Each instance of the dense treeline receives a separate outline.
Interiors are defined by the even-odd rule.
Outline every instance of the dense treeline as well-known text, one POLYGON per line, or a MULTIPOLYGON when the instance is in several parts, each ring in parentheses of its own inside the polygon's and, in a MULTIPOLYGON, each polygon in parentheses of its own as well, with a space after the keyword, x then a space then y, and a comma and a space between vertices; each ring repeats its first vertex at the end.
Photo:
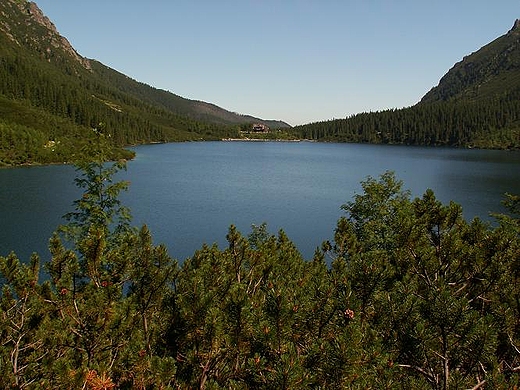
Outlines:
POLYGON ((303 138, 328 141, 437 146, 476 147, 485 148, 516 149, 520 147, 520 24, 518 19, 510 31, 457 63, 442 77, 438 85, 430 90, 419 103, 409 108, 357 114, 344 119, 309 124, 294 128, 295 134, 303 138))
MULTIPOLYGON (((92 141, 92 129, 73 125, 67 119, 57 117, 40 110, 26 106, 24 104, 0 97, 0 165, 17 165, 35 163, 43 163, 68 162, 77 160, 80 156, 82 147, 92 141)), ((131 158, 133 153, 123 149, 113 147, 111 151, 111 157, 115 159, 122 158, 131 158)))
POLYGON ((107 150, 103 135, 99 131, 97 141, 89 146, 93 160, 80 164, 77 184, 85 191, 63 225, 49 241, 51 260, 41 268, 37 254, 24 264, 13 254, 0 258, 0 272, 5 281, 0 297, 0 383, 5 388, 198 388, 202 389, 387 388, 417 389, 514 388, 520 385, 520 198, 511 195, 506 199, 512 216, 498 215, 495 228, 479 220, 464 221, 461 208, 453 203, 443 206, 429 189, 421 198, 412 199, 392 173, 385 173, 378 179, 368 178, 363 184, 363 192, 342 207, 346 213, 338 221, 333 241, 324 243, 311 260, 306 262, 283 231, 270 235, 265 225, 256 226, 246 238, 231 225, 226 249, 205 245, 181 265, 169 257, 164 246, 155 246, 146 225, 138 230, 130 226, 129 211, 119 203, 118 196, 127 184, 112 181, 113 174, 124 164, 103 165, 107 150))
POLYGON ((155 106, 183 117, 192 119, 192 124, 205 125, 209 123, 218 124, 225 127, 225 125, 246 125, 259 122, 264 123, 272 128, 285 128, 289 127, 285 122, 273 120, 263 120, 246 115, 237 114, 220 108, 213 104, 200 101, 195 101, 184 98, 167 91, 154 88, 148 85, 132 80, 127 76, 111 69, 96 61, 91 61, 92 66, 96 74, 101 78, 117 88, 122 93, 133 97, 152 106, 155 106))
MULTIPOLYGON (((0 165, 63 162, 76 161, 90 128, 102 123, 112 130, 111 141, 115 156, 131 156, 121 147, 140 143, 198 140, 212 140, 240 137, 239 125, 261 122, 273 128, 286 127, 284 122, 262 120, 229 112, 211 104, 190 100, 136 81, 96 61, 81 58, 34 4, 24 1, 5 0, 0 5, 0 165)), ((520 147, 520 35, 518 22, 511 31, 456 64, 424 98, 419 104, 409 108, 357 114, 345 119, 303 125, 286 132, 271 132, 261 138, 303 138, 324 141, 516 149, 520 147)))
POLYGON ((75 161, 84 143, 83 135, 99 123, 103 123, 113 130, 111 141, 115 154, 127 154, 120 149, 124 146, 144 143, 198 140, 217 140, 237 137, 239 124, 259 121, 273 127, 289 127, 285 123, 278 121, 267 121, 230 112, 214 105, 184 98, 139 82, 98 62, 81 57, 33 2, 13 0, 0 1, 0 112, 0 165, 8 165, 75 161), (60 153, 56 148, 45 148, 48 144, 61 145, 60 153))
POLYGON ((238 129, 228 126, 199 122, 153 105, 149 105, 138 99, 109 86, 94 74, 78 66, 70 70, 70 74, 64 73, 52 64, 43 65, 39 61, 21 53, 8 53, 0 58, 0 109, 3 113, 0 118, 2 135, 0 141, 6 137, 25 138, 28 142, 0 143, 0 150, 9 150, 9 154, 3 152, 0 156, 0 163, 9 164, 38 162, 39 163, 71 161, 82 146, 81 138, 91 127, 102 121, 109 128, 114 129, 111 140, 115 147, 151 142, 162 142, 207 139, 219 139, 236 135, 238 129), (60 142, 65 155, 49 154, 45 147, 48 141, 60 142), (67 126, 55 126, 56 122, 67 123, 67 126), (21 125, 27 130, 17 134, 21 125))
POLYGON ((102 122, 112 129, 111 140, 115 155, 130 155, 120 150, 124 146, 142 143, 210 139, 219 139, 236 135, 238 131, 232 126, 198 121, 191 117, 187 100, 164 92, 163 102, 173 101, 180 106, 178 112, 152 98, 162 96, 159 91, 131 79, 97 62, 82 59, 55 30, 38 20, 38 10, 30 3, 7 1, 0 3, 0 98, 0 165, 32 163, 66 162, 76 160, 90 128, 102 122))
POLYGON ((314 123, 297 127, 292 130, 302 138, 325 141, 371 143, 437 146, 450 146, 510 149, 520 147, 520 89, 508 93, 507 95, 484 101, 455 101, 428 103, 422 103, 408 108, 357 114, 345 119, 314 123))

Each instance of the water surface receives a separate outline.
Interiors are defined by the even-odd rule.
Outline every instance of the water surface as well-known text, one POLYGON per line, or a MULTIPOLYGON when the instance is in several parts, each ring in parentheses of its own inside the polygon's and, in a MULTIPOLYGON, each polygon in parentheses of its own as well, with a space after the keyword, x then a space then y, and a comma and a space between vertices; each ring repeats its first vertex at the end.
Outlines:
MULTIPOLYGON (((500 202, 505 192, 520 194, 520 153, 496 151, 347 144, 271 142, 202 142, 152 145, 136 147, 137 156, 120 178, 130 181, 130 190, 122 196, 123 203, 130 207, 136 225, 147 224, 151 230, 156 244, 165 243, 173 257, 181 260, 189 256, 204 243, 226 246, 225 238, 229 224, 235 224, 245 234, 249 234, 251 224, 267 223, 271 233, 283 228, 307 259, 324 240, 332 238, 336 221, 343 214, 339 207, 361 191, 360 182, 368 176, 376 177, 388 170, 393 170, 413 196, 421 196, 427 188, 432 188, 442 202, 453 200, 462 205, 467 220, 476 216, 489 220, 489 212, 503 211, 500 202)), ((62 221, 61 216, 72 209, 72 203, 80 194, 73 184, 74 168, 69 166, 50 166, 0 170, 0 255, 5 255, 12 249, 24 260, 34 251, 48 259, 47 243, 52 232, 62 221)))

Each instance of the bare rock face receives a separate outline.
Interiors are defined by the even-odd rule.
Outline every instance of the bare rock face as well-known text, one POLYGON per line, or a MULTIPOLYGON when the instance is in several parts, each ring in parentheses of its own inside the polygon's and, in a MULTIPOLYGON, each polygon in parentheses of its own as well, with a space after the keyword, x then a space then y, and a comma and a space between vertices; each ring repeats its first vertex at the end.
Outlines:
POLYGON ((32 2, 30 2, 25 6, 27 14, 31 16, 34 20, 42 25, 56 34, 58 34, 58 32, 55 26, 43 13, 39 8, 36 3, 32 2))
POLYGON ((48 29, 51 36, 51 44, 56 48, 60 48, 78 61, 81 65, 87 69, 91 69, 90 61, 87 59, 79 55, 66 38, 60 35, 55 26, 43 13, 39 8, 36 3, 32 2, 28 2, 26 8, 27 6, 27 12, 32 18, 35 21, 44 27, 48 29))
POLYGON ((509 32, 508 32, 509 34, 513 33, 516 34, 520 34, 520 19, 516 19, 513 26, 509 32))
POLYGON ((91 65, 89 60, 79 55, 66 38, 60 35, 55 26, 43 13, 36 3, 23 0, 2 0, 3 8, 0 15, 4 17, 0 24, 0 28, 6 35, 10 39, 18 44, 23 43, 38 51, 49 60, 55 56, 55 51, 60 50, 76 61, 83 67, 87 69, 91 69, 91 65), (12 13, 18 11, 18 17, 13 17, 12 13), (36 32, 35 26, 41 27, 36 32))

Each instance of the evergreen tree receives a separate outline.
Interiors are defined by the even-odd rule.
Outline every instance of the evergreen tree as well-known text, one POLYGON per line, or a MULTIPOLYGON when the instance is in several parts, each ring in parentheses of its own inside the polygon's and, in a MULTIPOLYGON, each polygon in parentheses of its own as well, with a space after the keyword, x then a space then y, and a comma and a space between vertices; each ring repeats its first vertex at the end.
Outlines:
POLYGON ((246 238, 232 225, 228 231, 226 249, 205 245, 180 266, 168 256, 163 246, 154 246, 151 233, 145 225, 139 231, 130 227, 128 215, 116 196, 125 185, 111 181, 119 166, 104 161, 102 133, 98 133, 90 154, 96 158, 84 164, 77 182, 85 193, 69 216, 69 224, 52 236, 48 245, 53 259, 44 266, 49 278, 40 283, 39 258, 35 254, 26 265, 13 254, 0 258, 0 273, 4 281, 0 297, 0 385, 9 388, 189 388, 210 389, 231 388, 280 389, 317 388, 343 389, 380 388, 432 389, 485 388, 514 388, 520 386, 520 305, 519 274, 520 233, 517 196, 507 196, 510 215, 497 215, 497 228, 476 219, 468 222, 463 219, 460 205, 440 203, 430 189, 420 198, 412 199, 392 173, 386 172, 378 179, 369 178, 362 183, 363 191, 342 207, 347 214, 338 220, 333 242, 325 242, 310 261, 305 261, 283 231, 270 235, 265 224, 255 226, 246 238))

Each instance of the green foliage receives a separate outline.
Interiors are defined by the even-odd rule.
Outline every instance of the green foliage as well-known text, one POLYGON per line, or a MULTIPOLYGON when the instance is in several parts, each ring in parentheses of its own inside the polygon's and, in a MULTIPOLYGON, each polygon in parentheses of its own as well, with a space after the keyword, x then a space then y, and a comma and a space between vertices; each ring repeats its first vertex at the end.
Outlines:
POLYGON ((315 123, 295 127, 291 130, 297 137, 321 141, 436 146, 475 147, 481 148, 516 149, 520 147, 520 101, 518 89, 507 94, 491 99, 475 101, 458 101, 422 103, 403 109, 357 114, 347 118, 315 123))
POLYGON ((491 98, 502 94, 506 91, 516 89, 520 86, 520 26, 517 20, 510 31, 477 51, 465 57, 452 68, 441 80, 438 86, 433 88, 423 97, 422 101, 427 102, 447 100, 491 98))
MULTIPOLYGON (((77 162, 78 152, 83 146, 83 137, 94 124, 102 122, 114 130, 110 142, 111 146, 121 155, 124 146, 155 142, 214 140, 238 137, 238 124, 260 121, 256 118, 236 114, 211 104, 187 99, 136 81, 96 61, 82 58, 52 26, 46 22, 35 4, 26 1, 4 0, 0 5, 0 165, 8 165, 65 162, 77 162)), ((270 127, 289 127, 284 122, 268 121, 270 127)))
MULTIPOLYGON (((432 191, 428 190, 422 198, 411 201, 400 185, 390 173, 385 173, 378 182, 370 177, 363 186, 365 192, 344 206, 348 217, 339 221, 334 245, 326 245, 338 261, 344 261, 364 324, 376 333, 387 350, 394 365, 409 372, 405 375, 436 389, 461 388, 502 380, 496 376, 505 362, 497 356, 516 345, 517 329, 501 330, 503 321, 494 310, 503 306, 502 283, 517 283, 508 271, 517 261, 510 251, 516 252, 515 239, 502 233, 503 226, 494 231, 477 219, 469 223, 463 220, 461 207, 452 203, 446 206, 437 201, 432 191)), ((518 370, 518 353, 501 373, 507 376, 518 370)), ((518 383, 519 378, 514 373, 512 382, 505 381, 503 386, 508 387, 518 383)), ((509 289, 511 296, 517 295, 509 289)))
POLYGON ((92 228, 103 228, 106 235, 111 225, 115 224, 115 234, 120 234, 128 230, 130 217, 129 210, 121 206, 118 197, 120 192, 127 189, 129 183, 122 181, 113 183, 113 176, 121 169, 126 169, 126 162, 122 160, 106 165, 110 155, 110 147, 106 139, 111 135, 104 132, 104 125, 100 124, 97 128, 93 129, 93 136, 82 152, 82 160, 77 163, 77 171, 82 173, 75 180, 77 186, 84 190, 83 197, 75 202, 76 211, 69 213, 64 217, 71 223, 64 230, 75 242, 84 239, 92 228))
POLYGON ((492 42, 455 65, 440 81, 438 86, 431 89, 418 104, 407 108, 386 110, 378 112, 360 113, 347 118, 303 125, 292 129, 294 135, 301 138, 323 141, 413 145, 469 147, 496 149, 520 149, 520 29, 517 22, 515 27, 506 34, 492 42))
MULTIPOLYGON (((497 215, 495 228, 479 220, 465 221, 458 204, 441 204, 430 189, 414 200, 391 171, 362 182, 363 191, 341 207, 346 214, 338 219, 333 242, 327 242, 306 262, 283 231, 271 235, 265 224, 254 226, 246 238, 231 225, 226 249, 205 245, 180 266, 169 256, 164 246, 155 246, 148 227, 132 228, 129 211, 119 202, 119 195, 128 185, 113 178, 125 165, 118 147, 129 143, 226 137, 237 133, 239 129, 198 122, 176 108, 190 102, 135 82, 93 61, 91 70, 61 51, 41 51, 42 41, 54 39, 40 24, 27 24, 27 17, 14 11, 27 3, 1 2, 3 22, 7 14, 13 15, 12 38, 25 37, 21 46, 14 45, 4 34, 0 35, 0 163, 5 164, 76 161, 78 169, 76 185, 84 191, 64 225, 49 240, 50 261, 43 265, 44 278, 40 280, 40 258, 34 254, 26 264, 13 254, 0 258, 0 384, 7 388, 129 388, 285 389, 304 388, 329 389, 402 388, 406 389, 515 388, 520 387, 520 197, 508 194, 504 202, 510 214, 497 215)), ((314 124, 295 129, 298 134, 312 139, 438 145, 518 147, 518 92, 512 88, 490 99, 490 85, 485 85, 486 99, 453 99, 447 102, 422 103, 409 109, 357 115, 345 120, 314 124)), ((470 78, 467 70, 443 91, 455 96, 470 78)), ((489 73, 482 57, 476 57, 479 69, 489 73)))
POLYGON ((88 151, 91 161, 82 163, 77 183, 85 192, 70 215, 64 241, 58 232, 48 242, 52 258, 44 267, 48 277, 40 283, 39 259, 35 254, 27 265, 19 261, 14 254, 0 258, 0 270, 4 283, 0 298, 0 372, 3 386, 18 388, 150 388, 265 389, 324 388, 330 389, 403 388, 457 389, 462 388, 513 388, 520 386, 520 231, 518 221, 518 196, 507 197, 511 215, 498 215, 495 229, 477 219, 470 222, 463 220, 460 205, 440 203, 430 189, 421 198, 413 199, 391 172, 384 173, 379 179, 369 178, 362 183, 363 192, 341 207, 347 213, 338 220, 333 242, 325 242, 312 260, 306 262, 282 230, 273 236, 264 224, 254 227, 246 238, 232 225, 228 231, 226 249, 205 245, 179 267, 162 246, 153 246, 151 233, 144 225, 139 231, 129 226, 129 219, 116 198, 126 184, 111 182, 120 165, 105 164, 105 134, 98 131, 88 151))

